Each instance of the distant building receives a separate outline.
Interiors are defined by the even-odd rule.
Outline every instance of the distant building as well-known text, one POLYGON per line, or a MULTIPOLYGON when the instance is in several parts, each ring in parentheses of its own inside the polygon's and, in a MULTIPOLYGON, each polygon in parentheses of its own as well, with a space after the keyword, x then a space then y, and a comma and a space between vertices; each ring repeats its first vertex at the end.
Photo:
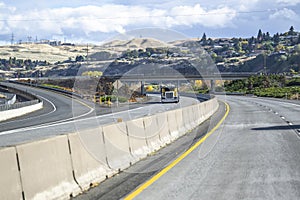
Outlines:
POLYGON ((75 46, 75 44, 69 43, 63 43, 60 45, 65 46, 75 46))
POLYGON ((61 41, 54 40, 42 39, 41 38, 40 42, 37 43, 40 44, 47 44, 53 46, 61 46, 62 42, 61 44, 61 41))
POLYGON ((49 45, 54 46, 60 46, 61 45, 61 41, 50 41, 49 45))
POLYGON ((41 39, 39 43, 42 44, 49 44, 50 42, 50 40, 45 39, 41 39))

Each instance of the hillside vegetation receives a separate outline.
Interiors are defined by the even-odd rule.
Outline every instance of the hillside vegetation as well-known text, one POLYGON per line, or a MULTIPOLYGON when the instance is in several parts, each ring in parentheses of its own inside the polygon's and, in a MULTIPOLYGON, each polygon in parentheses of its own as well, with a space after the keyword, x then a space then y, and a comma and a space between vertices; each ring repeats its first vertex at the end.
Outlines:
POLYGON ((57 76, 62 76, 91 75, 125 73, 129 70, 138 66, 144 66, 144 69, 155 71, 153 67, 161 66, 167 68, 171 68, 185 74, 193 74, 192 65, 196 65, 200 67, 202 71, 208 72, 209 67, 216 65, 219 72, 244 72, 277 73, 290 72, 295 74, 300 72, 300 33, 294 30, 292 25, 287 32, 281 33, 277 33, 271 36, 269 32, 264 32, 259 30, 257 36, 248 38, 218 38, 214 39, 208 38, 204 32, 202 39, 189 39, 177 41, 173 41, 168 43, 149 38, 135 38, 127 40, 114 40, 101 45, 81 45, 58 43, 54 45, 37 43, 17 44, 6 46, 0 46, 0 78, 46 77, 57 76))
POLYGON ((226 81, 224 85, 226 92, 237 92, 242 93, 253 94, 257 96, 266 97, 286 98, 291 99, 299 99, 300 89, 300 77, 297 77, 288 79, 283 75, 259 75, 257 76, 252 76, 244 80, 226 81))

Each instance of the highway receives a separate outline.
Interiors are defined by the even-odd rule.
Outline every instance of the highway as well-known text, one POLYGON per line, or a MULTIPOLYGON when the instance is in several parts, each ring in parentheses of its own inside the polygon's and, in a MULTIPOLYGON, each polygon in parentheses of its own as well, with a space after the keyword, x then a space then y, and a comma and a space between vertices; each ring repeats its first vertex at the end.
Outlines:
MULTIPOLYGON (((102 125, 116 122, 119 120, 125 121, 138 118, 144 116, 151 115, 156 113, 187 106, 198 102, 197 98, 182 97, 180 103, 176 104, 162 104, 156 94, 149 97, 150 101, 146 103, 136 104, 123 104, 122 106, 109 108, 100 106, 88 101, 74 97, 70 97, 54 92, 26 86, 17 85, 18 89, 26 90, 39 96, 44 102, 44 107, 42 110, 14 119, 2 122, 0 122, 0 146, 8 146, 40 139, 50 137, 56 135, 66 134, 80 131, 102 125)), ((4 83, 9 86, 16 86, 16 85, 9 83, 4 83)))
POLYGON ((189 134, 144 160, 139 162, 119 175, 107 180, 89 191, 74 199, 118 199, 122 198, 129 199, 187 199, 270 199, 300 199, 300 103, 295 101, 289 101, 236 96, 218 96, 218 98, 228 103, 230 109, 225 113, 225 104, 221 103, 220 109, 211 119, 189 134), (211 135, 207 138, 202 138, 208 131, 211 135), (221 120, 225 120, 221 123, 217 123, 221 120), (195 149, 186 151, 191 148, 195 149))

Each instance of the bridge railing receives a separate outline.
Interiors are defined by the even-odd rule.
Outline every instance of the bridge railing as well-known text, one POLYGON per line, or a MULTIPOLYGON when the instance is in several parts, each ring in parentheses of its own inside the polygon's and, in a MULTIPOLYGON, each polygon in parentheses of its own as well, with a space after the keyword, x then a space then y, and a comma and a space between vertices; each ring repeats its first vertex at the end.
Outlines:
POLYGON ((14 109, 20 108, 33 105, 38 103, 41 102, 37 99, 35 100, 28 101, 24 102, 21 102, 13 104, 10 104, 0 105, 0 111, 4 111, 14 109))

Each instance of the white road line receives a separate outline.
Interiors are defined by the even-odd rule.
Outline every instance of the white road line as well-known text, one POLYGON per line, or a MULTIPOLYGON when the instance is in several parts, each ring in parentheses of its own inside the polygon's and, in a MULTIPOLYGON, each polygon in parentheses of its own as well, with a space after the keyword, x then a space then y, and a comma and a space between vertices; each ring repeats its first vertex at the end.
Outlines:
POLYGON ((298 104, 291 103, 285 102, 280 102, 280 104, 292 105, 298 107, 300 107, 300 105, 298 104))
POLYGON ((281 104, 292 105, 298 107, 300 107, 300 104, 298 104, 287 102, 280 101, 268 99, 264 99, 260 98, 258 99, 261 100, 265 102, 270 101, 274 103, 275 102, 279 103, 278 102, 281 104))
MULTIPOLYGON (((54 110, 49 113, 46 114, 50 114, 56 111, 57 109, 54 103, 52 102, 48 99, 39 95, 36 95, 39 97, 47 101, 52 105, 53 109, 54 110)), ((41 116, 43 116, 42 114, 41 116)))
POLYGON ((27 120, 31 120, 37 118, 43 117, 48 115, 54 113, 57 109, 53 102, 52 102, 48 99, 39 95, 35 94, 37 96, 50 103, 53 108, 53 110, 52 111, 41 115, 28 118, 24 119, 9 121, 2 123, 1 124, 1 125, 13 123, 19 122, 27 120))
MULTIPOLYGON (((62 121, 58 121, 58 123, 54 122, 50 124, 49 123, 43 124, 36 126, 29 127, 18 129, 11 130, 2 132, 1 131, 0 135, 6 135, 20 132, 39 129, 45 128, 62 125, 79 122, 85 121, 93 119, 97 119, 112 116, 118 114, 124 113, 129 111, 142 109, 144 107, 140 107, 138 108, 137 108, 130 110, 123 111, 115 113, 108 114, 95 117, 91 117, 82 119, 67 121, 66 120, 62 121)), ((92 111, 95 109, 91 110, 90 109, 89 115, 91 111, 92 111)), ((80 117, 82 116, 78 116, 77 118, 80 117)))
MULTIPOLYGON (((112 113, 98 116, 75 120, 73 119, 76 119, 80 117, 83 117, 89 114, 94 111, 93 107, 89 112, 82 115, 76 117, 58 121, 43 124, 35 126, 32 126, 24 128, 17 129, 1 132, 0 131, 0 135, 6 135, 21 132, 27 131, 40 129, 45 128, 62 125, 79 122, 85 121, 93 119, 97 119, 117 115, 128 112, 129 116, 131 113, 129 113, 135 111, 149 107, 151 108, 152 104, 148 106, 140 107, 128 110, 112 113)), ((175 106, 174 105, 174 108, 172 107, 174 110, 175 106)), ((186 97, 184 98, 188 98, 190 97, 186 97)), ((180 106, 181 108, 181 105, 180 106)))

